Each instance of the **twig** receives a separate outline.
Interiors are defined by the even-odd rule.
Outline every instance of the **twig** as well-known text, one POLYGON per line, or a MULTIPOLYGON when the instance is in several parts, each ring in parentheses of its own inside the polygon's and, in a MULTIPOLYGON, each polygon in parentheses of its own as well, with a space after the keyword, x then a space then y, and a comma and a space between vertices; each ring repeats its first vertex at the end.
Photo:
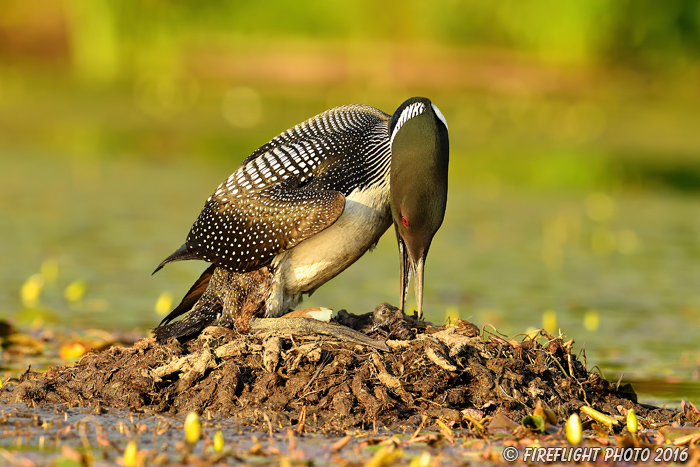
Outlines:
POLYGON ((321 334, 347 341, 376 348, 387 352, 391 351, 385 342, 373 339, 366 335, 345 326, 331 324, 313 319, 305 318, 260 318, 251 321, 251 330, 256 331, 270 331, 287 332, 291 334, 301 335, 308 334, 321 334))

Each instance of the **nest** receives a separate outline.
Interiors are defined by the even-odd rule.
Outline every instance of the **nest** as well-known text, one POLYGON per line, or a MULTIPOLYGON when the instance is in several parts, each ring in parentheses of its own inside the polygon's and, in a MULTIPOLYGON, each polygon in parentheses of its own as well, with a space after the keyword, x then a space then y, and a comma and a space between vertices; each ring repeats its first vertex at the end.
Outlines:
POLYGON ((243 424, 271 423, 279 427, 305 424, 307 429, 341 430, 379 426, 397 429, 420 426, 429 418, 461 423, 501 412, 517 421, 540 405, 554 412, 561 423, 584 404, 613 415, 633 408, 641 417, 668 421, 671 411, 638 404, 632 388, 615 384, 586 369, 585 364, 572 351, 572 343, 542 331, 517 341, 482 332, 472 324, 459 319, 452 326, 397 326, 394 330, 368 325, 367 319, 345 315, 358 328, 367 328, 386 339, 387 351, 319 335, 297 335, 283 331, 246 335, 221 327, 209 327, 196 339, 183 344, 173 339, 161 345, 152 338, 144 338, 128 348, 114 347, 99 353, 92 351, 74 365, 53 367, 44 373, 26 371, 14 387, 3 389, 1 400, 32 405, 52 403, 72 406, 109 407, 173 415, 196 411, 207 416, 237 416, 243 424))

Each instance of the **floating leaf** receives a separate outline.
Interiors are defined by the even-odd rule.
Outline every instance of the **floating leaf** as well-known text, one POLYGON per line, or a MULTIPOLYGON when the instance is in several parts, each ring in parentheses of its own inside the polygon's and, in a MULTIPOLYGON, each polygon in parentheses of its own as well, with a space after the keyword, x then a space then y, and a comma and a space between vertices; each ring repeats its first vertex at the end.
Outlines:
POLYGON ((558 418, 555 412, 550 409, 544 407, 543 412, 544 410, 545 420, 547 421, 552 425, 557 425, 558 421, 558 418))
POLYGON ((400 449, 396 449, 392 446, 393 447, 384 447, 374 454, 364 465, 364 467, 386 467, 395 465, 398 460, 402 456, 402 452, 400 449))
POLYGON ((503 413, 497 413, 492 419, 488 425, 489 431, 492 432, 497 430, 512 431, 518 427, 518 424, 503 413))
POLYGON ((666 442, 673 442, 680 438, 686 437, 690 435, 700 434, 700 427, 678 427, 666 426, 668 427, 663 427, 659 430, 665 438, 666 442))
POLYGON ((44 343, 40 340, 30 335, 21 333, 15 333, 4 339, 2 344, 7 353, 17 355, 41 355, 45 349, 44 343))
POLYGON ((535 408, 533 412, 533 415, 537 415, 543 418, 545 418, 544 408, 543 407, 541 401, 538 400, 536 404, 535 408))
POLYGON ((83 467, 84 463, 82 461, 76 460, 68 457, 62 456, 58 456, 52 464, 55 467, 83 467))
POLYGON ((523 418, 521 422, 523 427, 536 431, 543 432, 545 429, 545 423, 544 418, 540 415, 532 414, 534 415, 528 415, 523 418))

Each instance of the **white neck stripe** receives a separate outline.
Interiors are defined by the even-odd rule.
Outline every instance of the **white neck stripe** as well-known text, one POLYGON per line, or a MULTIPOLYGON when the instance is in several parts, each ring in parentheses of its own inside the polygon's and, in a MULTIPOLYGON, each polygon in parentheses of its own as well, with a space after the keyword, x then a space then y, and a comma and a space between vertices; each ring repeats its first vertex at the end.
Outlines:
POLYGON ((446 120, 444 116, 435 104, 431 104, 433 109, 433 110, 437 116, 442 122, 444 124, 446 129, 448 129, 448 126, 446 120))
POLYGON ((421 102, 416 102, 406 107, 402 112, 395 126, 390 139, 390 144, 393 145, 393 141, 400 128, 410 119, 418 115, 422 114, 425 110, 425 105, 421 102))

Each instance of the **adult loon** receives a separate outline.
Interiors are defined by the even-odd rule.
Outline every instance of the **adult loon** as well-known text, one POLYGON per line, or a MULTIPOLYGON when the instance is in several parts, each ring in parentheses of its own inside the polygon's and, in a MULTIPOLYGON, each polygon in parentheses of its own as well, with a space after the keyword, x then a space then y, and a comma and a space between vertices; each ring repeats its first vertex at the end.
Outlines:
POLYGON ((391 116, 371 106, 349 105, 333 108, 287 130, 253 152, 211 195, 191 229, 184 245, 162 262, 156 270, 173 261, 199 259, 212 263, 187 293, 181 302, 153 331, 157 339, 194 336, 208 325, 231 326, 245 333, 252 317, 278 317, 288 312, 300 302, 303 294, 309 294, 344 270, 374 246, 393 221, 400 253, 400 310, 404 309, 410 272, 413 271, 418 317, 422 317, 423 266, 433 237, 443 221, 446 204, 449 145, 447 122, 439 109, 427 98, 415 97, 404 102, 391 116), (185 317, 175 322, 170 321, 185 313, 185 317))

